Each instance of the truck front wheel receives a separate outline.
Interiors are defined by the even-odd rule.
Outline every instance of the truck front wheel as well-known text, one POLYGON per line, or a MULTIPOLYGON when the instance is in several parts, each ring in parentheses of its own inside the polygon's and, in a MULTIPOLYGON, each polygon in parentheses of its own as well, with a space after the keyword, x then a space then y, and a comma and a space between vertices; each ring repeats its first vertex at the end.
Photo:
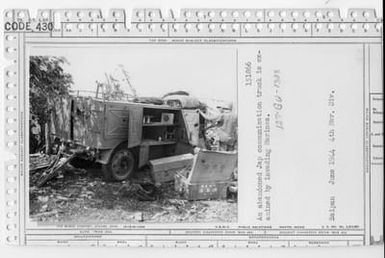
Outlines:
POLYGON ((108 163, 102 166, 103 174, 105 179, 109 181, 121 181, 125 180, 130 177, 133 173, 135 168, 135 157, 133 153, 128 149, 124 147, 119 147, 113 151, 111 155, 108 163))

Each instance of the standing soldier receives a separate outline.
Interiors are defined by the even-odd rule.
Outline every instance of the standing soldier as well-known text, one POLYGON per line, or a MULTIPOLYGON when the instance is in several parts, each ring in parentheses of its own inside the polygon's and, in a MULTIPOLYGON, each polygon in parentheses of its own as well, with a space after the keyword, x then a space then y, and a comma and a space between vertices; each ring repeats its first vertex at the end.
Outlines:
POLYGON ((38 119, 36 116, 32 115, 32 118, 30 122, 30 140, 32 144, 30 146, 31 149, 30 152, 35 153, 38 149, 41 143, 41 128, 39 124, 38 119))
POLYGON ((219 110, 219 115, 215 116, 211 116, 201 111, 199 111, 202 116, 207 120, 212 122, 217 129, 217 132, 219 140, 219 151, 233 151, 237 149, 237 116, 235 112, 233 112, 231 103, 226 104, 222 104, 217 106, 218 112, 219 110))

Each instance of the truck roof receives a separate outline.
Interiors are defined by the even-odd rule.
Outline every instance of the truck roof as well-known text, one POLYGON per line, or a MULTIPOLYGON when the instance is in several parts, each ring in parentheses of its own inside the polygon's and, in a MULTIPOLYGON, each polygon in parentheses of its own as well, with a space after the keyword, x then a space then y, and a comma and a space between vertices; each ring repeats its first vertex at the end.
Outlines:
POLYGON ((167 110, 180 110, 183 108, 177 107, 172 107, 168 105, 164 104, 160 105, 148 103, 142 103, 125 101, 105 100, 98 98, 87 96, 81 96, 71 95, 71 97, 76 98, 90 99, 94 101, 96 101, 107 104, 110 103, 118 103, 116 104, 139 106, 146 108, 166 109, 167 110))

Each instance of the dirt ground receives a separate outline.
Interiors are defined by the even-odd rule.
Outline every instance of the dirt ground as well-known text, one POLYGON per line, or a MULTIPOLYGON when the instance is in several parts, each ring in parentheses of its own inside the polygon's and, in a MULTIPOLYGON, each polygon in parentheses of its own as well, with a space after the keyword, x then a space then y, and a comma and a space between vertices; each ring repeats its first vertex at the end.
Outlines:
POLYGON ((164 184, 157 189, 152 200, 144 200, 138 193, 137 185, 126 182, 105 182, 101 175, 100 166, 95 165, 86 169, 67 169, 42 187, 34 186, 33 179, 38 172, 30 175, 30 219, 43 223, 150 223, 156 223, 223 222, 237 222, 237 204, 235 199, 196 201, 187 201, 181 198, 174 190, 174 186, 172 182, 164 184))

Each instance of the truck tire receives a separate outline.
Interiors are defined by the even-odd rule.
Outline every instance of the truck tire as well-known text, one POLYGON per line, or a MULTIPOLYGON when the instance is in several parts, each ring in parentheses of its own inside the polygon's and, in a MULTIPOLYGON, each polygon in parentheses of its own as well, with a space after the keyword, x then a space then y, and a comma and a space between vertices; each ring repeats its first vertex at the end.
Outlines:
POLYGON ((112 153, 109 159, 108 163, 103 165, 102 168, 104 178, 108 181, 123 181, 129 178, 133 173, 135 169, 136 165, 136 161, 135 156, 132 151, 128 149, 124 146, 120 146, 115 149, 112 153))

